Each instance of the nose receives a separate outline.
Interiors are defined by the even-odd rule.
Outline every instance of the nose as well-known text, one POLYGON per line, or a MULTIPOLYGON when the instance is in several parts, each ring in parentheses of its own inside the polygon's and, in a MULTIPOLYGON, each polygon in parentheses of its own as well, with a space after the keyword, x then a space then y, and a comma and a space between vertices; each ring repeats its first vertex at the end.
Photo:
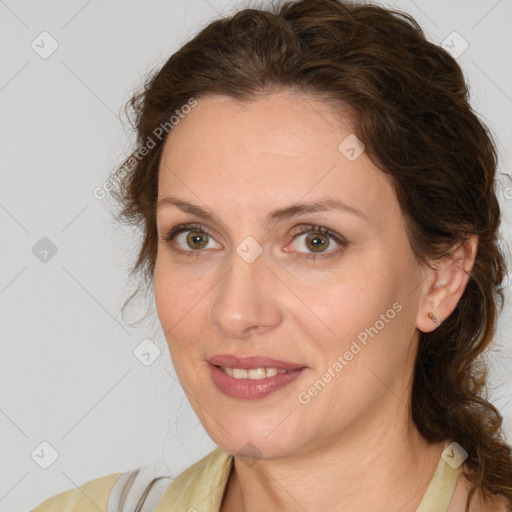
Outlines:
POLYGON ((210 311, 210 321, 220 330, 224 336, 234 339, 245 339, 256 333, 261 334, 276 328, 280 325, 284 317, 279 299, 282 292, 282 285, 268 267, 264 251, 255 261, 248 263, 234 251, 230 269, 221 280, 216 290, 217 294, 210 311))

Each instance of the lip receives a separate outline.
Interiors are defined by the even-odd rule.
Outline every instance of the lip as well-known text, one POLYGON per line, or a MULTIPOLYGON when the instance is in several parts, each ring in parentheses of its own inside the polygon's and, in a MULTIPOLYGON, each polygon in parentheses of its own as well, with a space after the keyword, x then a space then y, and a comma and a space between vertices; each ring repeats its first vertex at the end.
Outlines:
POLYGON ((240 357, 228 354, 223 354, 212 357, 207 360, 213 382, 218 389, 227 396, 234 398, 254 400, 255 399, 261 399, 287 386, 299 377, 308 368, 303 365, 279 360, 265 356, 246 356, 240 357), (270 377, 255 380, 247 378, 239 379, 230 376, 222 370, 219 366, 248 369, 252 368, 269 367, 288 370, 287 372, 270 377))
POLYGON ((305 366, 301 364, 288 362, 268 357, 263 355, 245 356, 236 356, 229 354, 218 354, 208 359, 207 362, 214 366, 222 366, 234 368, 248 369, 252 368, 269 367, 288 370, 290 371, 305 368, 305 366))

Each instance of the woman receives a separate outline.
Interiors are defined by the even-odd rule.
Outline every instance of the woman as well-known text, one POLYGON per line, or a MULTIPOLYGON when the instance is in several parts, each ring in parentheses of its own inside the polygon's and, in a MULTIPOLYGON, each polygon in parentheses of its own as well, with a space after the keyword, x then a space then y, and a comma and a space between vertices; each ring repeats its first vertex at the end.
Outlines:
POLYGON ((427 40, 412 17, 376 6, 347 4, 334 0, 303 0, 285 3, 272 11, 249 9, 210 24, 155 72, 130 103, 135 108, 138 146, 119 169, 121 218, 142 227, 144 236, 135 268, 153 284, 158 315, 178 377, 198 417, 218 448, 173 480, 152 480, 128 507, 131 474, 111 474, 45 501, 36 512, 70 507, 74 510, 241 511, 279 510, 500 512, 512 510, 512 454, 502 437, 500 412, 483 398, 487 375, 479 357, 492 341, 503 296, 500 285, 505 274, 505 261, 496 242, 501 213, 495 193, 496 151, 490 134, 469 106, 467 89, 459 66, 449 54, 427 40))

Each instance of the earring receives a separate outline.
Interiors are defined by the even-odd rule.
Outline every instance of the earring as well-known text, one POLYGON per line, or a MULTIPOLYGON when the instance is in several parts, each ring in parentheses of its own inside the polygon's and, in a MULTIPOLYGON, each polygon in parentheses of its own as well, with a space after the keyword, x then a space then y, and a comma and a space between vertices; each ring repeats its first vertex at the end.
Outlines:
POLYGON ((438 320, 435 315, 431 312, 430 313, 429 311, 428 316, 436 325, 438 324, 438 320))

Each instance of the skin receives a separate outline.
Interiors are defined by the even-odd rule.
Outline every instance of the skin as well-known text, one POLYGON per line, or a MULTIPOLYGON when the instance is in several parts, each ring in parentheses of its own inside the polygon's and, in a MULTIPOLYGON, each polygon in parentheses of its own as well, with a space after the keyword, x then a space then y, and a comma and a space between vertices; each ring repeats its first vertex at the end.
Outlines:
MULTIPOLYGON (((427 315, 431 310, 441 321, 451 314, 464 291, 476 254, 477 240, 473 238, 457 250, 454 260, 440 262, 435 271, 417 262, 407 241, 404 220, 393 190, 382 172, 373 165, 365 152, 352 162, 337 148, 352 131, 349 118, 340 119, 319 99, 284 90, 243 105, 223 95, 200 98, 196 107, 173 129, 165 144, 159 175, 158 201, 171 196, 213 211, 219 218, 211 222, 167 203, 157 210, 158 249, 153 280, 157 311, 179 379, 199 419, 215 443, 235 456, 235 465, 227 484, 221 511, 302 510, 415 512, 440 458, 444 443, 427 444, 413 424, 409 406, 414 361, 419 331, 429 332, 437 326, 427 315), (261 354, 307 366, 307 371, 285 388, 257 401, 227 397, 214 386, 206 359, 220 352, 241 355, 261 354), (307 405, 299 402, 298 394, 310 388, 365 329, 372 326, 398 301, 402 308, 307 405), (341 210, 318 211, 267 225, 265 218, 270 210, 326 197, 340 199, 363 213, 366 219, 341 210), (348 240, 344 248, 325 235, 331 258, 313 260, 304 258, 317 253, 296 228, 309 225, 327 227, 348 240), (171 227, 190 222, 203 224, 211 234, 201 233, 209 245, 201 250, 189 245, 186 237, 194 227, 170 241, 163 240, 171 227), (253 263, 246 262, 235 250, 248 235, 254 238, 264 251, 253 263), (175 249, 202 254, 196 257, 175 253, 175 249), (251 465, 243 457, 255 458, 251 465)), ((459 484, 456 491, 464 498, 464 491, 459 484)))

